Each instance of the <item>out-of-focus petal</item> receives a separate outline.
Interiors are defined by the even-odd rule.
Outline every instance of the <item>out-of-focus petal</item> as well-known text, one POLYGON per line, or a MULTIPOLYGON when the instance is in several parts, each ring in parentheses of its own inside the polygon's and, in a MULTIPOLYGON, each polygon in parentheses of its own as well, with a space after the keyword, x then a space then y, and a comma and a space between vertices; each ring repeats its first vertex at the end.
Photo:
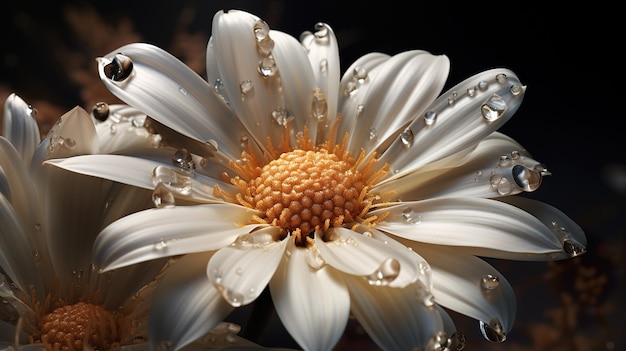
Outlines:
POLYGON ((509 251, 513 255, 526 255, 529 259, 543 259, 543 255, 563 252, 563 245, 555 233, 532 215, 516 207, 492 199, 468 198, 440 198, 413 202, 408 202, 371 212, 372 215, 390 214, 377 224, 377 229, 412 240, 427 243, 463 247, 485 248, 500 251, 505 258, 509 251))
POLYGON ((345 276, 346 282, 349 288, 353 314, 377 345, 386 350, 406 350, 423 349, 431 339, 437 336, 439 332, 444 331, 443 321, 437 310, 433 308, 432 300, 428 300, 426 304, 421 298, 421 289, 425 288, 418 283, 402 288, 381 287, 368 284, 366 280, 355 276, 345 276))
POLYGON ((152 259, 202 251, 215 250, 226 246, 234 242, 239 235, 247 233, 260 226, 248 224, 254 211, 236 205, 216 204, 212 205, 180 206, 171 208, 151 209, 135 213, 122 218, 103 229, 96 239, 94 246, 94 262, 103 270, 109 270, 152 259))
POLYGON ((142 43, 135 43, 126 45, 97 60, 100 77, 110 91, 124 102, 169 127, 187 136, 203 142, 209 142, 222 152, 232 158, 238 157, 241 152, 239 137, 248 135, 231 110, 210 86, 200 76, 171 54, 157 47, 142 43), (116 75, 128 58, 132 63, 129 76, 116 75))
POLYGON ((239 236, 234 243, 219 250, 211 259, 207 267, 207 275, 222 294, 225 300, 235 307, 249 304, 258 297, 267 285, 280 261, 288 241, 288 237, 279 242, 275 240, 279 235, 279 229, 275 227, 269 227, 239 236))
POLYGON ((329 350, 333 348, 342 335, 348 320, 350 309, 350 299, 344 282, 338 272, 328 266, 313 268, 307 263, 310 249, 303 249, 291 245, 287 248, 290 253, 282 256, 282 260, 269 285, 273 301, 278 315, 290 334, 304 350, 329 350))
POLYGON ((185 255, 171 265, 157 288, 149 319, 149 341, 152 350, 167 349, 178 350, 200 338, 220 323, 233 309, 222 297, 216 288, 206 277, 206 265, 214 252, 201 253, 185 255))
POLYGON ((387 180, 402 176, 419 168, 453 154, 463 149, 472 148, 480 141, 504 124, 515 112, 522 102, 525 89, 513 72, 505 69, 492 69, 473 76, 453 87, 441 96, 427 108, 423 118, 418 118, 407 127, 380 157, 380 161, 389 163, 393 175, 387 180))
POLYGON ((37 112, 20 97, 12 92, 5 101, 2 119, 2 135, 12 143, 20 155, 25 164, 29 163, 37 145, 40 141, 40 134, 37 122, 34 118, 37 112))

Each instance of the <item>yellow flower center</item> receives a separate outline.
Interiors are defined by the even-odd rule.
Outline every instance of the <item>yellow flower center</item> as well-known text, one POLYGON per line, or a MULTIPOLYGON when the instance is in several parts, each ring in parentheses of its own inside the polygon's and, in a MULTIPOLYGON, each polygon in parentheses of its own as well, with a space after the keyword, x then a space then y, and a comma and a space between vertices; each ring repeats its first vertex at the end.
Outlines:
POLYGON ((63 306, 44 316, 40 321, 41 341, 48 349, 66 351, 89 349, 100 351, 106 351, 119 344, 120 340, 120 329, 121 316, 106 310, 102 307, 88 303, 80 302, 76 304, 63 306))
MULTIPOLYGON (((285 136, 278 152, 268 140, 271 161, 265 164, 251 151, 242 153, 242 159, 246 163, 230 163, 237 171, 238 175, 232 178, 224 176, 241 191, 236 194, 226 194, 216 186, 216 194, 246 207, 259 210, 263 215, 255 219, 259 222, 278 226, 283 234, 289 233, 295 236, 296 244, 305 246, 310 234, 317 230, 359 223, 375 223, 375 218, 364 218, 371 207, 381 202, 381 196, 373 194, 370 190, 377 180, 384 176, 388 170, 388 165, 377 168, 374 156, 366 157, 364 150, 356 160, 344 149, 349 135, 344 136, 341 144, 334 144, 329 141, 315 147, 308 137, 307 129, 297 137, 297 144, 293 149, 289 144, 289 125, 287 125, 285 136)), ((339 117, 333 127, 329 140, 332 140, 339 117)))

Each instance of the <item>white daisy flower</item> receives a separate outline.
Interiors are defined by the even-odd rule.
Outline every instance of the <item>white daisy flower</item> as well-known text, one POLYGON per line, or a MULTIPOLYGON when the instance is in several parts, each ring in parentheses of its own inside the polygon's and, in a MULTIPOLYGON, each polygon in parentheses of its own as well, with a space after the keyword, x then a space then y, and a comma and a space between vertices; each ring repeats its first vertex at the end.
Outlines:
POLYGON ((305 350, 330 350, 335 346, 352 314, 382 349, 459 350, 465 342, 446 312, 447 308, 477 319, 484 336, 491 341, 502 342, 514 323, 516 300, 508 280, 480 257, 520 260, 558 260, 584 253, 586 242, 583 230, 563 213, 547 204, 513 195, 536 190, 549 171, 514 140, 496 131, 514 114, 523 99, 526 86, 508 69, 491 69, 471 77, 442 93, 449 69, 448 57, 418 50, 389 55, 371 52, 355 61, 341 77, 337 40, 330 26, 321 22, 298 39, 268 27, 267 23, 252 14, 234 10, 216 13, 207 50, 207 81, 166 52, 149 44, 128 44, 98 59, 100 76, 109 90, 124 102, 150 116, 148 128, 161 137, 161 148, 127 150, 114 155, 88 155, 47 162, 65 169, 153 190, 155 208, 132 214, 107 226, 95 240, 95 263, 105 271, 165 257, 185 255, 170 267, 156 295, 150 318, 150 341, 153 346, 179 349, 205 333, 237 307, 252 303, 268 285, 278 316, 297 343, 305 350))

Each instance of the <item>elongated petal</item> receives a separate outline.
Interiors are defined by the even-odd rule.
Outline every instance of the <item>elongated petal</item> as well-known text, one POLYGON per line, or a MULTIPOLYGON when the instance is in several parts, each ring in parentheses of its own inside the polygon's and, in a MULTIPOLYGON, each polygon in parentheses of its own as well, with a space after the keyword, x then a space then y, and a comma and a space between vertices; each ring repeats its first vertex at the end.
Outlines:
POLYGON ((259 225, 246 225, 254 212, 237 205, 216 205, 177 206, 173 208, 151 209, 135 213, 114 222, 102 230, 94 244, 94 262, 103 270, 109 270, 128 265, 161 257, 165 257, 188 253, 215 250, 233 243, 238 236, 249 232, 259 225))
POLYGON ((275 241, 273 237, 278 237, 279 232, 277 227, 268 227, 239 237, 232 245, 220 249, 212 258, 207 267, 207 275, 222 294, 225 300, 235 307, 248 304, 255 300, 265 288, 273 275, 283 255, 288 238, 281 241, 275 241))
POLYGON ((341 108, 342 118, 351 121, 346 130, 340 131, 339 138, 346 132, 351 133, 347 150, 358 155, 362 147, 368 152, 376 151, 380 155, 389 144, 388 139, 397 137, 409 122, 422 115, 426 109, 439 95, 447 79, 450 65, 447 57, 442 55, 437 56, 421 50, 414 50, 400 53, 368 69, 354 64, 347 70, 342 79, 342 87, 349 97, 343 99, 341 108), (354 132, 358 125, 362 132, 354 132))
POLYGON ((286 248, 291 251, 289 255, 283 255, 282 260, 273 278, 270 282, 270 290, 278 315, 290 334, 304 350, 329 350, 333 348, 342 335, 348 320, 350 309, 350 299, 344 282, 337 272, 329 267, 314 269, 307 263, 308 249, 297 248, 293 246, 286 248))
POLYGON ((10 94, 5 102, 2 118, 2 135, 10 141, 18 151, 24 163, 27 164, 31 159, 36 147, 40 140, 40 135, 38 125, 35 119, 36 111, 15 93, 10 94))
POLYGON ((97 60, 100 77, 109 90, 123 101, 169 127, 189 137, 205 142, 210 142, 230 157, 237 157, 241 151, 239 137, 247 134, 231 110, 208 83, 174 56, 157 47, 142 43, 134 43, 122 47, 97 60), (130 76, 124 79, 116 76, 113 80, 107 71, 121 66, 120 57, 115 56, 120 53, 123 55, 122 60, 129 59, 132 63, 130 76))
POLYGON ((377 229, 412 240, 428 243, 455 246, 463 246, 492 249, 505 253, 510 251, 513 255, 527 254, 530 260, 535 254, 553 254, 563 251, 562 243, 552 230, 528 213, 510 205, 495 200, 466 198, 441 198, 436 199, 405 203, 388 208, 373 211, 371 215, 382 215, 388 212, 388 216, 377 225, 377 229))
POLYGON ((213 252, 186 255, 175 262, 168 270, 157 290, 150 314, 149 325, 149 341, 152 349, 167 349, 178 350, 200 338, 212 329, 234 309, 222 299, 221 295, 206 277, 206 265, 213 252))
POLYGON ((462 150, 473 146, 504 124, 515 112, 523 100, 525 89, 512 71, 504 69, 492 69, 473 76, 455 86, 439 97, 426 111, 429 118, 417 118, 390 146, 381 157, 380 161, 389 163, 395 177, 399 177, 407 173, 462 150))
POLYGON ((151 147, 150 133, 143 127, 144 118, 135 117, 138 119, 124 120, 117 122, 111 119, 109 119, 103 122, 96 124, 96 130, 98 138, 99 148, 99 153, 112 153, 121 150, 151 147))
POLYGON ((440 332, 444 331, 444 325, 438 310, 433 308, 432 302, 425 305, 421 299, 420 292, 421 287, 410 285, 404 288, 398 288, 371 286, 363 278, 352 276, 346 276, 346 281, 349 288, 353 314, 377 345, 386 350, 405 350, 424 349, 428 342, 440 332))
POLYGON ((506 278, 493 267, 481 259, 469 254, 460 252, 454 248, 429 245, 425 244, 416 244, 412 247, 424 256, 431 266, 433 277, 433 292, 436 302, 445 307, 471 317, 491 326, 494 332, 498 331, 505 333, 511 330, 515 319, 516 311, 516 300, 514 292, 506 278))
POLYGON ((223 93, 242 123, 252 135, 253 139, 260 145, 265 146, 266 138, 270 138, 275 146, 279 146, 284 130, 285 104, 281 89, 280 73, 277 69, 275 60, 270 53, 260 50, 258 46, 262 45, 257 37, 260 33, 255 30, 255 26, 263 25, 258 17, 242 11, 232 10, 227 12, 221 11, 216 13, 213 19, 212 36, 212 42, 218 70, 223 83, 223 93))
POLYGON ((371 232, 367 232, 369 236, 344 228, 330 228, 325 235, 330 238, 327 242, 323 240, 316 240, 316 245, 324 261, 340 271, 350 274, 365 277, 373 285, 388 285, 394 287, 403 287, 414 282, 419 278, 419 263, 425 264, 425 261, 414 252, 380 232, 376 230, 376 236, 371 232))

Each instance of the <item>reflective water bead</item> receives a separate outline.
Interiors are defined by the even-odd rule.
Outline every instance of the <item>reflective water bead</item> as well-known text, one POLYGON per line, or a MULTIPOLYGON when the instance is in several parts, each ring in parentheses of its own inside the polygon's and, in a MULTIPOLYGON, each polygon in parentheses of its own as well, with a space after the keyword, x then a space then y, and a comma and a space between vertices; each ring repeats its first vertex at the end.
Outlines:
POLYGON ((362 114, 364 110, 364 106, 363 104, 359 104, 358 106, 357 104, 356 112, 356 116, 358 117, 362 114))
POLYGON ((167 249, 167 242, 163 240, 160 240, 153 245, 153 249, 156 251, 163 251, 167 249))
POLYGON ((494 93, 481 107, 481 112, 486 121, 491 122, 495 121, 503 115, 506 110, 507 106, 505 100, 498 95, 494 93))
POLYGON ((261 41, 267 38, 269 34, 270 30, 270 28, 268 24, 264 21, 259 19, 254 24, 253 29, 255 37, 257 41, 261 41))
POLYGON ((329 34, 329 28, 325 23, 319 22, 315 24, 314 28, 315 30, 314 34, 317 40, 318 39, 326 39, 329 34))
POLYGON ((419 216, 411 207, 407 207, 402 211, 402 216, 403 220, 407 223, 416 224, 421 222, 421 216, 419 216))
POLYGON ((257 52, 263 56, 269 56, 274 48, 275 44, 275 43, 268 35, 266 38, 260 41, 257 41, 257 52))
POLYGON ((421 285, 417 288, 416 294, 420 302, 426 307, 433 307, 435 303, 435 298, 431 291, 423 286, 421 285))
POLYGON ((513 96, 518 96, 523 93, 523 87, 519 85, 513 85, 510 87, 510 91, 513 96))
POLYGON ((307 251, 307 255, 305 255, 305 260, 308 266, 314 270, 318 270, 325 266, 326 265, 326 261, 321 256, 317 247, 313 247, 315 248, 309 249, 307 251))
POLYGON ((272 111, 271 116, 274 121, 279 125, 282 126, 286 126, 288 120, 287 115, 285 110, 281 108, 277 108, 272 111))
POLYGON ((473 85, 472 87, 467 88, 466 92, 469 97, 474 97, 476 93, 476 89, 473 85))
POLYGON ((218 150, 218 145, 217 141, 213 139, 210 139, 208 140, 204 143, 212 149, 212 150, 217 152, 218 150))
POLYGON ((133 70, 133 64, 132 60, 128 57, 124 55, 120 54, 116 54, 113 59, 110 63, 104 66, 104 72, 105 76, 114 81, 120 82, 126 80, 131 74, 133 70))
POLYGON ((325 58, 324 58, 320 60, 319 64, 319 68, 322 75, 323 76, 327 76, 328 70, 328 60, 325 58))
POLYGON ((512 162, 511 158, 507 155, 502 155, 499 160, 498 162, 498 166, 503 167, 507 167, 511 165, 512 163, 512 162))
POLYGON ((107 103, 103 102, 98 102, 93 106, 92 110, 92 114, 95 119, 99 121, 104 121, 109 117, 110 111, 109 106, 107 103))
POLYGON ((487 274, 481 278, 481 280, 480 284, 483 291, 492 291, 498 288, 500 283, 499 278, 498 276, 490 274, 487 274))
POLYGON ((238 293, 230 289, 229 289, 222 287, 220 290, 224 299, 232 306, 235 307, 240 307, 242 304, 244 299, 243 294, 238 293))
POLYGON ((313 89, 313 96, 311 110, 312 117, 316 119, 317 121, 321 122, 327 119, 328 109, 328 104, 325 96, 323 92, 318 88, 313 89))
POLYGON ((400 264, 398 260, 394 258, 388 258, 382 263, 376 271, 366 277, 367 280, 370 285, 381 286, 385 286, 387 285, 397 278, 400 272, 400 264))
POLYGON ((497 184, 496 189, 497 193, 501 195, 506 195, 510 193, 512 189, 511 183, 510 182, 507 178, 503 177, 501 177, 497 184))
POLYGON ((482 321, 479 322, 479 326, 482 334, 485 339, 489 341, 496 342, 502 342, 506 340, 506 333, 501 323, 497 318, 493 318, 489 323, 482 321))
POLYGON ((178 89, 180 93, 186 96, 187 94, 188 96, 188 92, 184 87, 180 86, 179 85, 178 89))
POLYGON ((369 131, 369 139, 372 140, 376 139, 377 135, 377 132, 375 128, 370 128, 369 131))
POLYGON ((357 84, 353 81, 350 81, 346 83, 344 90, 344 96, 351 96, 355 94, 358 90, 357 84))
POLYGON ((362 67, 355 67, 353 70, 353 80, 357 81, 357 82, 361 83, 365 82, 368 76, 368 73, 366 69, 362 67))
POLYGON ((412 131, 410 128, 406 128, 400 135, 400 139, 404 146, 405 145, 406 147, 410 147, 412 143, 413 139, 413 135, 414 136, 412 131))
POLYGON ((482 81, 482 80, 477 84, 477 88, 482 91, 486 90, 488 88, 489 84, 485 81, 482 81))
POLYGON ((167 187, 171 191, 181 194, 186 195, 190 193, 192 188, 192 182, 189 176, 180 172, 162 165, 161 165, 154 168, 152 178, 152 182, 156 187, 160 182, 167 187))
POLYGON ((27 105, 28 113, 31 117, 36 119, 37 113, 38 115, 38 110, 31 105, 27 105))
POLYGON ((63 141, 62 145, 67 148, 69 149, 73 149, 76 147, 76 143, 75 139, 69 138, 64 138, 63 141))
POLYGON ((424 115, 424 121, 427 126, 433 125, 435 122, 437 117, 437 113, 433 111, 427 111, 424 115))
POLYGON ((512 169, 512 176, 516 184, 526 192, 530 192, 534 191, 540 187, 542 181, 542 177, 541 173, 530 169, 522 165, 517 164, 512 169))
POLYGON ((181 148, 176 151, 173 156, 172 159, 173 164, 185 170, 195 170, 195 164, 193 160, 192 155, 187 149, 181 148))
POLYGON ((586 252, 586 247, 581 244, 570 238, 568 238, 563 241, 563 248, 566 253, 571 257, 575 257, 580 255, 586 252))
POLYGON ((158 183, 153 191, 152 196, 152 201, 156 208, 167 208, 175 206, 175 199, 171 191, 162 183, 158 183))
POLYGON ((456 91, 452 93, 452 94, 448 99, 448 104, 449 106, 453 106, 455 103, 458 97, 458 95, 456 91))
POLYGON ((459 351, 464 349, 466 341, 464 335, 459 333, 454 333, 449 339, 446 332, 440 331, 434 334, 429 340, 429 341, 425 347, 424 351, 459 351))
POLYGON ((258 70, 260 74, 261 74, 263 78, 267 78, 272 76, 276 74, 277 70, 276 62, 275 61, 272 55, 270 55, 266 57, 259 61, 258 70))
POLYGON ((501 84, 502 84, 506 83, 508 79, 505 73, 500 73, 496 75, 496 81, 501 84))

